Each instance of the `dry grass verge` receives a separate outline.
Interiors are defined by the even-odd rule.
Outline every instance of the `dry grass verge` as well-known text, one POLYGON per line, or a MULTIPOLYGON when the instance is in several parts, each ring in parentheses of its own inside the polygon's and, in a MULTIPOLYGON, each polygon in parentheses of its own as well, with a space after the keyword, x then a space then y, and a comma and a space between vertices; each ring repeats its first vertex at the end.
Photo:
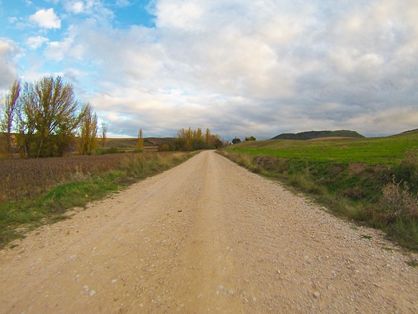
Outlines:
POLYGON ((68 218, 65 214, 67 210, 77 207, 84 208, 88 202, 100 199, 144 178, 161 172, 177 165, 190 158, 192 153, 169 153, 129 154, 98 156, 86 156, 79 158, 55 158, 32 160, 17 160, 5 161, 15 173, 13 177, 9 174, 2 173, 0 181, 2 200, 0 204, 0 248, 16 238, 24 236, 25 232, 46 223, 68 218))

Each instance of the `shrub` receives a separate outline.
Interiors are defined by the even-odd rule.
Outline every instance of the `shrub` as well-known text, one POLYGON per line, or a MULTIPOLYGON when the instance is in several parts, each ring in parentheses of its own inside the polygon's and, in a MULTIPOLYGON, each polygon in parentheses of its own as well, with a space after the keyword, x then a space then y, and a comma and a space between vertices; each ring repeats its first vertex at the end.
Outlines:
POLYGON ((417 197, 410 192, 407 182, 400 182, 396 183, 393 177, 393 181, 385 186, 382 191, 382 197, 380 201, 376 210, 377 218, 382 218, 390 223, 394 221, 398 218, 403 218, 410 219, 418 221, 418 204, 417 197))
POLYGON ((413 148, 405 153, 404 157, 400 163, 395 169, 394 173, 397 179, 402 181, 407 182, 409 188, 412 192, 417 193, 418 191, 418 148, 413 148))
POLYGON ((236 137, 232 140, 232 144, 236 144, 241 143, 241 140, 238 138, 236 137))
POLYGON ((112 147, 110 148, 101 148, 96 150, 95 153, 97 155, 114 154, 123 153, 126 151, 120 150, 116 149, 118 148, 112 147))
POLYGON ((295 187, 300 188, 304 191, 314 194, 319 195, 325 195, 326 193, 326 189, 312 181, 306 174, 299 173, 291 176, 290 175, 289 182, 295 187))
POLYGON ((162 144, 161 146, 159 146, 158 150, 161 151, 169 151, 171 150, 170 146, 166 143, 162 144))
POLYGON ((278 163, 279 163, 278 159, 274 157, 264 156, 258 156, 254 158, 254 162, 259 165, 265 169, 269 171, 275 171, 278 167, 278 163))

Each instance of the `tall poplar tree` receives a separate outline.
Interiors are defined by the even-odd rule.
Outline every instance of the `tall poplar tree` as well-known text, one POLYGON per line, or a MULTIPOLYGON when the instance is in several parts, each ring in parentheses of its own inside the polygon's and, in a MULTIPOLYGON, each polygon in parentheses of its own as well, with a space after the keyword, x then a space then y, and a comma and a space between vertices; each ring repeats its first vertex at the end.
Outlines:
POLYGON ((142 129, 140 129, 138 135, 138 139, 136 147, 137 149, 141 150, 143 149, 144 141, 143 136, 142 129))
POLYGON ((101 128, 101 137, 102 139, 101 144, 102 148, 105 148, 105 145, 107 137, 108 125, 106 123, 102 123, 101 128))
POLYGON ((0 130, 5 133, 4 136, 4 143, 0 146, 4 147, 4 151, 7 157, 11 157, 12 150, 13 144, 13 127, 18 109, 18 102, 21 88, 19 80, 15 80, 10 89, 9 93, 5 97, 3 116, 1 117, 0 124, 0 130))
POLYGON ((78 146, 78 150, 79 154, 84 155, 91 155, 98 146, 97 136, 98 128, 97 115, 94 113, 92 113, 91 107, 88 103, 84 108, 82 114, 83 116, 81 120, 80 127, 80 133, 78 146))

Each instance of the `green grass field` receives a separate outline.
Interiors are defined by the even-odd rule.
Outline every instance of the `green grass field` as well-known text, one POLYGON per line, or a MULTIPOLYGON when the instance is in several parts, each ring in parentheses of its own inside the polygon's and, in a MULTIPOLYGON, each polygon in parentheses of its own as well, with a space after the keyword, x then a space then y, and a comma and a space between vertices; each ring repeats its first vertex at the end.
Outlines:
POLYGON ((351 139, 323 139, 303 141, 293 140, 271 140, 248 142, 244 142, 236 145, 228 146, 227 152, 244 153, 256 156, 269 156, 288 159, 303 159, 320 162, 359 163, 366 163, 371 165, 384 164, 392 165, 398 163, 403 157, 406 151, 418 146, 418 131, 394 136, 377 138, 351 139))
POLYGON ((298 140, 273 140, 245 142, 227 147, 221 154, 252 171, 280 181, 287 185, 310 195, 314 199, 327 207, 336 214, 383 230, 394 240, 403 246, 418 251, 418 131, 393 136, 377 138, 351 139, 332 138, 302 141, 298 140))

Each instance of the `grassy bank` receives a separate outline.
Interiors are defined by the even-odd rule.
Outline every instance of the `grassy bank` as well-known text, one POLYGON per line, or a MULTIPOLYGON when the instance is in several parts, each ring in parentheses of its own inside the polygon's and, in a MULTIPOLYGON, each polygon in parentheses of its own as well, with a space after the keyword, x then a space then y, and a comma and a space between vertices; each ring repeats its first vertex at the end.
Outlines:
POLYGON ((193 155, 189 153, 150 153, 148 154, 130 154, 108 157, 101 157, 85 156, 71 161, 60 158, 33 160, 29 161, 21 160, 8 161, 8 166, 14 165, 13 179, 18 181, 22 188, 10 184, 11 180, 10 176, 3 175, 0 186, 9 192, 13 190, 13 197, 6 197, 4 191, 0 204, 0 249, 16 238, 23 237, 25 232, 33 229, 42 224, 48 223, 67 218, 63 214, 69 209, 76 207, 85 207, 87 203, 102 198, 144 178, 151 176, 173 167, 183 162, 193 155), (49 181, 39 188, 37 181, 39 176, 48 177, 49 181), (58 170, 56 164, 62 164, 58 170), (68 161, 65 167, 64 161, 68 161))
POLYGON ((260 155, 280 158, 299 159, 322 162, 355 163, 365 163, 371 165, 381 164, 390 165, 397 164, 404 156, 406 152, 418 146, 418 133, 415 132, 393 136, 377 138, 351 139, 350 138, 329 140, 321 139, 305 141, 291 140, 271 140, 251 142, 244 142, 238 145, 233 145, 228 148, 228 152, 244 153, 255 156, 260 155))
POLYGON ((303 141, 280 140, 276 141, 263 141, 233 145, 223 152, 227 157, 252 171, 281 181, 310 195, 335 213, 364 224, 384 230, 391 238, 409 249, 418 250, 418 133, 411 133, 386 138, 303 141))

